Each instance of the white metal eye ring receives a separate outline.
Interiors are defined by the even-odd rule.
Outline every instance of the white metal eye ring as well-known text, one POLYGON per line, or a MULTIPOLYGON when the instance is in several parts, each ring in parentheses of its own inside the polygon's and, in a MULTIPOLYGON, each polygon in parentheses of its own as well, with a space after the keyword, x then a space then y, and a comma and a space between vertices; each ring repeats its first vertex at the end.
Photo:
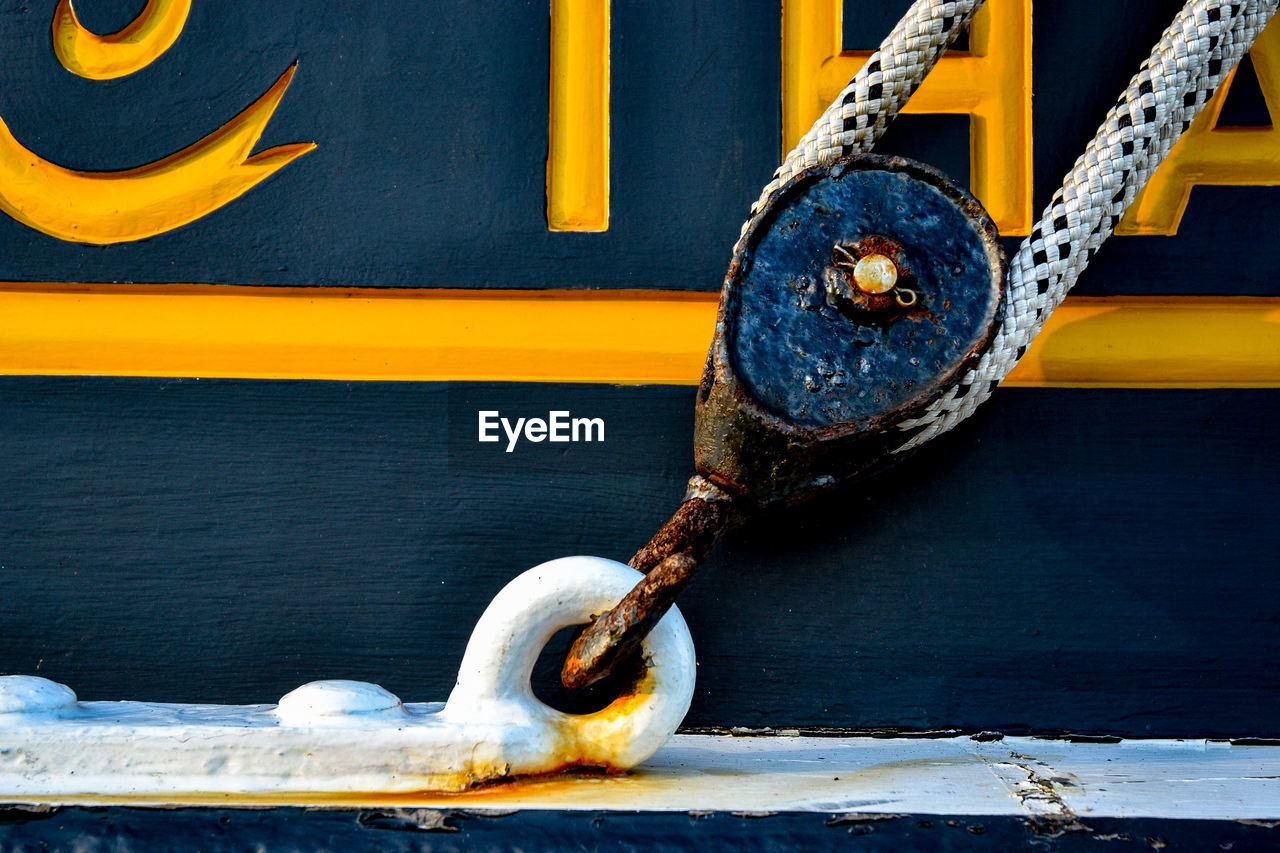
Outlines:
MULTIPOLYGON (((637 684, 601 711, 582 715, 565 714, 544 704, 531 692, 530 675, 541 651, 553 635, 562 628, 586 622, 615 605, 642 577, 641 573, 614 561, 586 555, 548 561, 515 578, 495 597, 477 623, 459 669, 458 681, 442 715, 454 721, 510 716, 512 723, 540 726, 555 741, 554 748, 567 758, 566 763, 626 768, 647 759, 672 735, 687 711, 693 694, 696 667, 692 641, 684 618, 672 607, 642 644, 647 671, 637 684)), ((521 763, 513 762, 513 772, 532 772, 518 769, 521 763)))

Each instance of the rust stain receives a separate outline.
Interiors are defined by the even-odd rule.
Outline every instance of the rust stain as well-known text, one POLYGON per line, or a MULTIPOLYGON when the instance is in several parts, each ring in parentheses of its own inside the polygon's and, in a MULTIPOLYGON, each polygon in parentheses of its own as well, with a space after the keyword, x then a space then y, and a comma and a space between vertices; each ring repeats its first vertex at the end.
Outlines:
POLYGON ((530 798, 552 798, 587 786, 594 794, 603 786, 630 782, 634 772, 586 768, 565 765, 558 776, 528 775, 514 776, 479 784, 457 791, 426 790, 403 792, 321 792, 310 791, 257 793, 194 793, 179 795, 85 795, 38 797, 25 797, 23 801, 35 804, 59 804, 73 801, 77 805, 120 805, 162 802, 174 806, 192 806, 237 804, 266 806, 311 805, 333 807, 393 806, 413 807, 440 804, 502 805, 528 802, 530 798))

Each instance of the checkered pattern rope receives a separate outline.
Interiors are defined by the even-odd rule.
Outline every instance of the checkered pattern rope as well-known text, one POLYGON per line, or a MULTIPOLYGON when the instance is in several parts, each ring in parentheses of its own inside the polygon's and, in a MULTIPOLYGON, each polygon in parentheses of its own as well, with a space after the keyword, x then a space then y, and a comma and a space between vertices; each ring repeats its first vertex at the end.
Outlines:
POLYGON ((1192 0, 1181 10, 1117 102, 1010 263, 1003 321, 989 350, 959 382, 920 417, 902 423, 905 441, 898 451, 910 449, 951 428, 972 414, 1011 370, 1123 216, 1129 205, 1225 77, 1234 69, 1276 10, 1277 1, 1227 2, 1220 0, 1192 0))
MULTIPOLYGON (((903 443, 895 452, 911 449, 961 422, 986 400, 1022 355, 1182 133, 1188 128, 1223 79, 1229 75, 1273 15, 1280 0, 1189 0, 1160 38, 1058 190, 1010 264, 1003 319, 990 348, 957 384, 919 417, 902 422, 903 443)), ((800 171, 851 154, 868 152, 928 73, 981 6, 984 1, 916 0, 853 80, 788 155, 751 210, 757 213, 778 189, 800 171)))
MULTIPOLYGON (((753 216, 765 205, 775 192, 801 171, 851 154, 869 152, 891 122, 949 46, 968 25, 985 0, 916 0, 876 51, 872 54, 853 79, 789 153, 751 209, 753 216)), ((744 222, 740 243, 748 228, 744 222)))

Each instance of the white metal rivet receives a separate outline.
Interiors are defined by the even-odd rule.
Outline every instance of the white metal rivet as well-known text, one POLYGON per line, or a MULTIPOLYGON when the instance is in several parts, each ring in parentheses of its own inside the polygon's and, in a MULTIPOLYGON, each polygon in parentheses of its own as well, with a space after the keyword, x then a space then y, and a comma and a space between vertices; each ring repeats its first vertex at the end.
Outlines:
POLYGON ((275 712, 282 722, 290 724, 322 724, 329 720, 355 715, 379 714, 386 716, 406 713, 399 698, 378 685, 364 682, 341 680, 314 681, 295 689, 281 698, 275 712))
POLYGON ((0 676, 0 714, 56 714, 74 709, 77 702, 76 694, 67 686, 42 677, 25 675, 0 676))

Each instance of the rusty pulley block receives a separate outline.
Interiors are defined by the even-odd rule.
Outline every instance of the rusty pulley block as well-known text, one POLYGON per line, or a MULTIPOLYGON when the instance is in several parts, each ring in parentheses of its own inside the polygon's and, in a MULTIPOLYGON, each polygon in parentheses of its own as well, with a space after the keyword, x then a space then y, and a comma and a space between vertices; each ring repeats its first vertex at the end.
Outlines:
POLYGON ((731 262, 721 294, 715 335, 695 405, 695 474, 680 510, 629 563, 647 575, 614 609, 598 618, 575 643, 561 673, 567 687, 585 686, 603 677, 663 614, 713 548, 719 536, 757 511, 781 504, 793 504, 876 468, 910 437, 902 425, 948 391, 989 346, 1001 318, 1006 266, 994 223, 974 196, 929 166, 899 158, 859 154, 801 173, 779 190, 750 221, 731 262))

